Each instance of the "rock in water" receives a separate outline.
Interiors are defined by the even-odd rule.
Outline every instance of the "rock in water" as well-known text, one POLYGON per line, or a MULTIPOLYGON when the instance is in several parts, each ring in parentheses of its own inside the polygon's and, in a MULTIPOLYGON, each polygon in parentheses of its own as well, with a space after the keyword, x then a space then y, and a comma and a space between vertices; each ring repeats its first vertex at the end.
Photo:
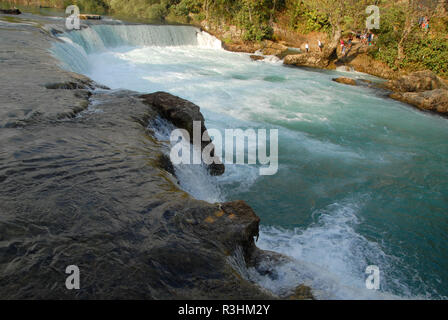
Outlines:
POLYGON ((346 77, 341 77, 337 78, 333 78, 332 81, 337 82, 343 84, 355 86, 357 85, 356 81, 354 79, 346 77))
MULTIPOLYGON (((162 117, 170 121, 177 127, 186 130, 190 136, 190 142, 193 143, 193 122, 197 121, 201 122, 201 137, 206 130, 204 117, 202 115, 198 106, 188 101, 165 92, 157 92, 152 94, 142 95, 144 102, 154 108, 160 115, 162 117)), ((225 166, 221 163, 214 163, 208 166, 210 174, 215 176, 222 175, 225 171, 225 166)), ((201 148, 204 149, 210 142, 202 142, 201 148)), ((213 150, 211 156, 215 155, 213 150)))
POLYGON ((309 67, 322 68, 326 68, 329 64, 329 60, 324 57, 320 54, 316 53, 303 53, 301 54, 287 55, 284 59, 284 64, 289 65, 309 67))
POLYGON ((397 79, 387 81, 384 85, 385 88, 395 92, 421 92, 430 90, 441 89, 448 89, 448 85, 439 77, 432 72, 428 70, 424 71, 420 71, 412 73, 408 75, 403 76, 397 79))
POLYGON ((250 55, 251 60, 255 61, 264 60, 264 57, 259 55, 250 55))
POLYGON ((391 98, 410 104, 419 108, 423 110, 433 111, 444 114, 448 114, 448 90, 444 89, 436 89, 420 92, 407 92, 403 93, 399 92, 393 93, 390 96, 391 98))

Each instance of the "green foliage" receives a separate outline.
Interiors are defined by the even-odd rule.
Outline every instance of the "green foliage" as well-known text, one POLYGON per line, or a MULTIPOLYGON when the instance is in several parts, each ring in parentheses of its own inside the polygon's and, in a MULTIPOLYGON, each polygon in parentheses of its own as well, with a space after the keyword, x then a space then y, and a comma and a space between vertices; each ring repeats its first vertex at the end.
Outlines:
POLYGON ((261 41, 267 39, 272 39, 273 33, 273 28, 267 25, 258 26, 252 25, 250 25, 245 28, 245 32, 243 36, 243 40, 250 41, 261 41))
POLYGON ((109 8, 105 1, 103 0, 95 0, 97 1, 89 0, 76 0, 72 1, 65 1, 64 5, 68 5, 73 4, 77 5, 80 9, 81 12, 86 13, 90 13, 103 14, 107 12, 109 8))
POLYGON ((405 48, 406 57, 403 62, 404 67, 415 69, 429 69, 442 76, 448 76, 448 40, 445 38, 433 38, 420 34, 416 34, 411 38, 409 40, 405 48))
POLYGON ((181 16, 187 16, 191 13, 193 14, 197 14, 201 13, 203 2, 202 0, 181 0, 178 4, 174 5, 172 9, 176 15, 181 16))
POLYGON ((133 17, 139 18, 143 18, 151 20, 164 20, 168 14, 168 10, 170 6, 172 1, 164 0, 129 0, 125 1, 121 0, 104 0, 108 2, 111 11, 116 14, 133 17))
MULTIPOLYGON (((332 37, 338 34, 335 30, 348 32, 352 30, 361 31, 365 28, 365 7, 373 3, 369 0, 40 0, 41 5, 63 8, 70 4, 77 4, 83 13, 108 13, 128 17, 153 20, 164 20, 168 18, 179 22, 198 23, 206 19, 221 26, 235 25, 243 30, 243 40, 258 41, 274 38, 274 22, 282 28, 289 28, 299 33, 307 33, 315 31, 333 33, 332 37)), ((429 34, 424 33, 415 22, 415 18, 425 15, 420 7, 416 11, 409 6, 410 1, 378 0, 373 2, 381 8, 381 30, 375 30, 375 45, 368 51, 371 56, 388 64, 392 69, 407 68, 432 70, 440 75, 447 76, 448 56, 448 15, 446 14, 431 18, 429 34), (398 59, 398 50, 400 41, 405 54, 404 59, 398 59), (410 20, 414 25, 411 34, 407 35, 410 20)), ((10 2, 24 4, 27 0, 10 2)))
POLYGON ((273 29, 270 25, 269 21, 271 16, 267 6, 265 6, 265 2, 270 2, 268 1, 256 1, 246 0, 241 2, 236 15, 236 21, 233 21, 245 31, 243 35, 243 40, 256 41, 261 41, 265 39, 271 39, 273 35, 273 29))
POLYGON ((417 24, 413 27, 409 37, 403 42, 405 57, 402 61, 397 61, 398 53, 398 44, 402 37, 402 33, 405 20, 405 15, 401 7, 392 7, 383 12, 381 18, 381 28, 377 33, 376 48, 370 52, 371 56, 386 63, 392 70, 403 69, 410 69, 415 70, 428 69, 442 76, 448 76, 448 40, 444 31, 443 33, 443 24, 439 25, 440 30, 431 34, 425 33, 417 24))
POLYGON ((398 44, 402 35, 402 27, 404 23, 404 13, 398 8, 393 7, 388 10, 383 12, 381 18, 381 27, 379 30, 375 30, 376 34, 376 48, 369 52, 374 58, 384 62, 393 70, 397 70, 399 66, 396 63, 398 52, 398 44))

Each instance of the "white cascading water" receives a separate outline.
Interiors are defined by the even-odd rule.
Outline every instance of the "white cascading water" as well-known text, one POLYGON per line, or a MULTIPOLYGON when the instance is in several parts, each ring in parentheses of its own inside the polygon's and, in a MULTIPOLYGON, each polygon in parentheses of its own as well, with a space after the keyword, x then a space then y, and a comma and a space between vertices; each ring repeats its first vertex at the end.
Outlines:
POLYGON ((197 32, 197 36, 198 46, 202 48, 206 48, 219 50, 222 49, 222 42, 218 39, 215 37, 204 31, 197 32))

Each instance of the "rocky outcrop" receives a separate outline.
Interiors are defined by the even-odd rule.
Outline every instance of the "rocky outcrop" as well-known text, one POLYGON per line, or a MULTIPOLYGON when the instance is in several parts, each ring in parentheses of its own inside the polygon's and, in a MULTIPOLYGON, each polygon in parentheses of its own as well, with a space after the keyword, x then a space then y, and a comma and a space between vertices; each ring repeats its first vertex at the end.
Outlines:
MULTIPOLYGON (((206 130, 204 117, 202 115, 198 106, 186 100, 164 92, 157 92, 155 93, 141 96, 146 104, 150 106, 158 112, 160 116, 172 122, 176 127, 187 130, 189 134, 191 143, 193 143, 193 138, 194 134, 193 129, 193 124, 196 120, 201 123, 201 138, 206 130)), ((208 166, 210 174, 215 176, 224 174, 225 166, 221 163, 214 163, 208 166)), ((202 141, 201 150, 205 148, 210 143, 202 141)), ((211 153, 211 157, 215 156, 214 149, 211 153)))
POLYGON ((300 54, 288 55, 284 58, 284 64, 287 65, 299 66, 303 67, 326 68, 327 68, 330 62, 328 59, 327 59, 322 55, 318 53, 304 53, 300 54))
POLYGON ((356 80, 352 79, 353 78, 343 77, 339 77, 337 78, 333 78, 332 81, 337 82, 343 84, 355 86, 357 85, 356 80))
POLYGON ((448 86, 445 81, 430 71, 418 71, 387 82, 381 85, 381 87, 395 92, 389 95, 393 99, 410 104, 420 109, 444 114, 448 114, 448 86))
POLYGON ((393 80, 390 80, 383 84, 385 88, 395 92, 421 92, 430 90, 441 89, 448 89, 448 86, 444 80, 439 77, 429 70, 423 71, 418 71, 401 77, 393 80))
POLYGON ((419 108, 419 109, 437 112, 443 114, 448 114, 448 89, 436 89, 420 92, 404 92, 406 93, 399 92, 393 93, 389 96, 392 98, 399 101, 410 104, 419 108))

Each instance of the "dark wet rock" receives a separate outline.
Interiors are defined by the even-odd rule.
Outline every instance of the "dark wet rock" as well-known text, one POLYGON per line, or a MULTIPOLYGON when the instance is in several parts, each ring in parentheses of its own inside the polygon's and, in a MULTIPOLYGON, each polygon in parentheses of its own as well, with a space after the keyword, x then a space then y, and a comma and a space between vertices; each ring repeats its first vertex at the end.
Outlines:
POLYGON ((292 262, 292 259, 288 257, 278 253, 272 251, 262 250, 257 248, 251 256, 251 260, 248 262, 248 266, 255 268, 259 274, 264 276, 268 276, 272 279, 276 279, 277 275, 275 269, 278 266, 284 264, 288 262, 292 262))
POLYGON ((239 42, 235 43, 231 42, 233 43, 224 43, 223 46, 225 50, 235 52, 254 53, 262 48, 261 44, 250 42, 239 42))
MULTIPOLYGON (((160 115, 162 117, 170 121, 177 127, 186 130, 190 136, 190 142, 193 143, 193 124, 195 120, 201 123, 201 136, 206 130, 204 118, 200 111, 199 107, 191 102, 164 92, 156 92, 156 93, 144 95, 141 96, 146 104, 155 109, 160 115)), ((220 163, 214 163, 209 166, 209 171, 211 175, 221 175, 224 173, 225 169, 224 165, 220 163)), ((202 142, 202 149, 209 144, 207 142, 202 142)), ((212 153, 214 157, 214 149, 212 153)))
POLYGON ((57 83, 51 83, 45 84, 45 87, 48 89, 63 89, 67 90, 82 89, 91 89, 94 87, 87 83, 78 82, 68 81, 69 82, 57 83))
POLYGON ((418 71, 381 84, 378 87, 392 91, 394 92, 388 96, 391 98, 414 106, 422 110, 430 111, 444 114, 448 114, 448 85, 444 80, 430 71, 418 71))
POLYGON ((337 78, 333 78, 332 81, 337 82, 343 84, 349 85, 356 86, 357 84, 356 80, 351 78, 345 77, 339 77, 337 78))
POLYGON ((256 61, 264 60, 265 57, 264 56, 256 55, 250 55, 251 60, 256 61))
POLYGON ((227 215, 230 220, 239 221, 239 223, 232 226, 232 230, 226 234, 223 233, 225 239, 224 241, 234 245, 237 243, 242 245, 244 256, 246 263, 249 263, 256 248, 254 240, 255 236, 258 240, 259 232, 259 224, 260 220, 251 207, 247 205, 244 201, 236 201, 232 202, 228 202, 221 205, 222 212, 227 215))
POLYGON ((168 155, 164 154, 161 154, 159 158, 158 164, 160 167, 174 176, 175 176, 175 172, 174 167, 168 155))
POLYGON ((307 286, 302 284, 303 285, 300 285, 295 289, 293 294, 288 297, 289 300, 313 300, 315 299, 312 293, 312 289, 311 288, 307 286))
POLYGON ((4 14, 19 15, 21 14, 21 11, 19 9, 15 8, 11 9, 0 9, 0 14, 4 14))
POLYGON ((385 88, 395 92, 421 92, 430 90, 441 89, 448 89, 448 86, 445 81, 427 69, 426 71, 420 71, 412 73, 411 74, 402 76, 396 79, 387 81, 383 85, 385 88))
POLYGON ((448 114, 448 89, 436 89, 420 92, 399 92, 393 93, 389 96, 392 98, 399 101, 410 104, 420 109, 425 110, 432 111, 444 114, 448 114))

